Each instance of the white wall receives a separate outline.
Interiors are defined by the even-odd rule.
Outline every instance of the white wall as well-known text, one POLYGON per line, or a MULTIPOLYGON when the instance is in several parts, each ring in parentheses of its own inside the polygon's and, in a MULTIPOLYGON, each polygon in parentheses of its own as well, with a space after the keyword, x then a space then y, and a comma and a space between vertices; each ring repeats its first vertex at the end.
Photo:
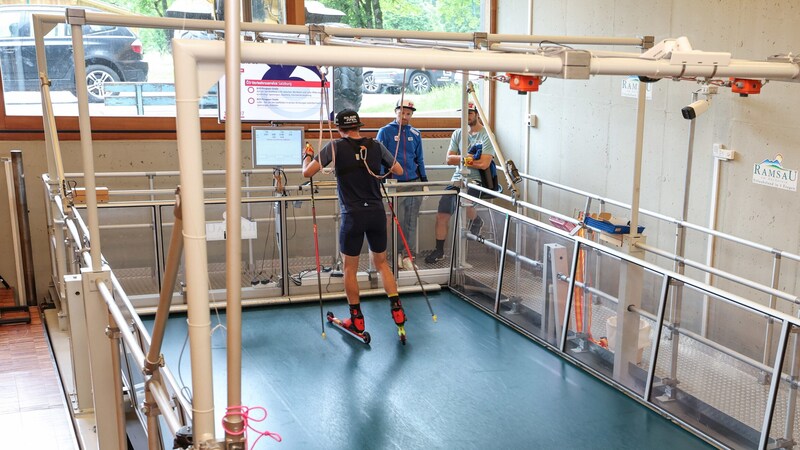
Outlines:
MULTIPOLYGON (((712 143, 721 143, 737 151, 736 161, 722 163, 718 230, 790 252, 800 254, 799 193, 752 184, 753 164, 782 153, 785 168, 800 169, 800 129, 795 125, 800 111, 800 84, 773 82, 763 87, 763 94, 742 98, 723 87, 715 98, 711 109, 697 120, 688 220, 706 226, 711 189, 712 143)), ((538 115, 538 127, 522 134, 518 126, 499 126, 496 132, 502 148, 522 165, 526 158, 533 175, 630 203, 632 192, 632 164, 637 100, 620 96, 621 77, 602 76, 586 80, 548 79, 532 97, 531 113, 538 115), (531 152, 524 156, 525 138, 530 139, 531 152)), ((734 58, 765 60, 770 55, 795 51, 800 38, 800 5, 791 0, 778 0, 767 7, 753 8, 750 2, 736 1, 699 2, 686 0, 642 2, 628 1, 576 1, 532 0, 533 34, 633 37, 654 34, 656 42, 667 37, 687 36, 695 49, 731 52, 734 58)), ((699 87, 695 82, 662 80, 654 84, 652 100, 647 101, 641 195, 641 207, 677 218, 681 213, 689 127, 679 110, 691 101, 691 92, 699 87)), ((772 272, 772 256, 728 244, 719 244, 716 256, 718 267, 769 285, 772 272)), ((498 90, 497 124, 520 124, 527 113, 525 99, 501 85, 498 90)), ((521 33, 521 12, 530 10, 528 1, 500 2, 498 33, 521 33)), ((671 250, 675 226, 657 226, 653 220, 643 219, 649 243, 671 250)), ((569 214, 583 207, 584 200, 546 190, 546 205, 569 214)), ((798 264, 784 259, 779 289, 797 294, 798 264)), ((706 240, 690 233, 687 257, 704 262, 706 240)), ((766 302, 766 296, 725 283, 719 285, 759 302, 766 302)), ((793 313, 792 308, 783 302, 778 309, 793 313)), ((634 48, 617 47, 604 49, 639 51, 634 48)), ((669 268, 671 263, 650 258, 669 268)))

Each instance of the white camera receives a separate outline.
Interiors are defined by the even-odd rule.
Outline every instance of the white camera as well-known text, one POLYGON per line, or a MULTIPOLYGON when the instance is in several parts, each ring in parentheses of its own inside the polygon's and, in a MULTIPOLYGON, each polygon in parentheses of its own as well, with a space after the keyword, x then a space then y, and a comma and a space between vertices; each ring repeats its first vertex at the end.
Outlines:
POLYGON ((706 99, 696 101, 685 107, 681 110, 683 117, 688 120, 692 120, 701 115, 708 110, 710 104, 710 100, 706 99))

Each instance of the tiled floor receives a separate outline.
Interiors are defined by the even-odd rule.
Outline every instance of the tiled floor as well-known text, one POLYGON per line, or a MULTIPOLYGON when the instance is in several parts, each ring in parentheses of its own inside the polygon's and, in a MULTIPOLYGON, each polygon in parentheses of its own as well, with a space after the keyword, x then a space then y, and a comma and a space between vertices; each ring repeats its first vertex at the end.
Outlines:
MULTIPOLYGON (((56 370, 49 351, 38 310, 35 306, 31 311, 31 324, 13 324, 0 326, 0 436, 2 436, 2 448, 21 449, 73 450, 78 448, 56 370)), ((0 306, 13 306, 13 291, 0 287, 0 306)), ((3 318, 10 317, 19 313, 10 313, 3 318)))

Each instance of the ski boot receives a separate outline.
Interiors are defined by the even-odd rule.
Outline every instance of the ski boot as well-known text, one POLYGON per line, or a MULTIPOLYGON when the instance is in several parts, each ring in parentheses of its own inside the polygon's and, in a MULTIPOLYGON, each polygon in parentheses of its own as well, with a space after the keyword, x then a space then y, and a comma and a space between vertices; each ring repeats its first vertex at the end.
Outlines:
POLYGON ((343 320, 336 318, 333 313, 329 311, 327 314, 327 318, 328 322, 333 324, 346 332, 350 335, 362 341, 366 344, 369 344, 371 340, 369 333, 365 331, 365 324, 363 316, 361 313, 360 308, 355 308, 351 307, 351 318, 343 320))
POLYGON ((404 327, 406 320, 406 316, 400 300, 397 296, 390 297, 391 303, 391 313, 394 320, 398 328, 398 333, 401 342, 404 346, 406 343, 406 333, 404 327))

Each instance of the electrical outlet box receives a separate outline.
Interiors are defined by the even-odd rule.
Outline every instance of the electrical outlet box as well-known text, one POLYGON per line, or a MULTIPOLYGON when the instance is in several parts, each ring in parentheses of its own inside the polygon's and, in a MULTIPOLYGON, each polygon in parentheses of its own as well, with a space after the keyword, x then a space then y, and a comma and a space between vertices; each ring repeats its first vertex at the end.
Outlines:
POLYGON ((718 86, 712 85, 703 85, 700 90, 700 94, 709 95, 714 95, 718 93, 718 86))
POLYGON ((735 159, 735 150, 725 148, 724 144, 719 144, 715 143, 713 146, 713 156, 719 159, 728 161, 735 159))
POLYGON ((527 122, 528 126, 532 128, 536 128, 538 125, 538 119, 536 115, 534 114, 530 114, 529 113, 527 122))

